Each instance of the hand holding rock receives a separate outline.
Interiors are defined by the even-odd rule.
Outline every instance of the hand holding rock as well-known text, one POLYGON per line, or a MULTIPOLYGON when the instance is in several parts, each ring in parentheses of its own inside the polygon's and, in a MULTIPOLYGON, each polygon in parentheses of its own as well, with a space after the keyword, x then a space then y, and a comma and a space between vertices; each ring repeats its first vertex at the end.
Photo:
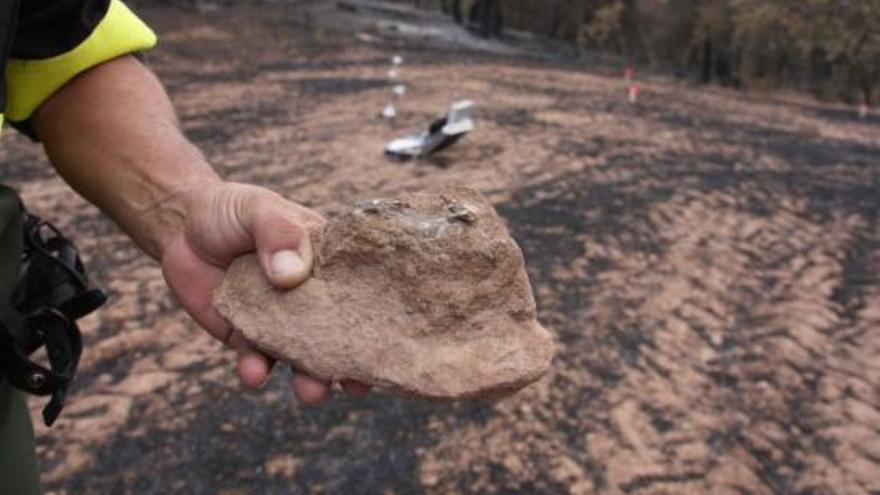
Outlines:
POLYGON ((549 368, 555 350, 551 336, 537 321, 536 307, 520 251, 491 205, 477 192, 466 189, 452 189, 440 193, 407 195, 395 200, 375 200, 362 203, 329 222, 317 239, 312 239, 317 260, 313 277, 291 292, 278 291, 265 281, 255 256, 235 260, 214 297, 218 310, 262 350, 289 362, 319 379, 329 381, 349 379, 417 396, 450 400, 511 394, 541 377, 549 368))

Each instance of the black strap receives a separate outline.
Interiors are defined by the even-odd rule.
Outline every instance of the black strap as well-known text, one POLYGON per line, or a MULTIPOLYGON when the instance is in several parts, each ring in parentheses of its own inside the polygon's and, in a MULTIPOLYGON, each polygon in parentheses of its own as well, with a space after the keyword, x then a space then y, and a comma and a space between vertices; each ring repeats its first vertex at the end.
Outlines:
POLYGON ((106 301, 106 296, 101 290, 90 288, 83 264, 73 243, 61 234, 56 227, 27 212, 24 227, 24 246, 23 269, 24 275, 17 288, 17 293, 13 296, 18 302, 17 309, 23 313, 29 313, 46 307, 55 308, 67 317, 74 321, 94 311, 106 301))
POLYGON ((106 296, 101 290, 90 287, 82 263, 75 246, 52 225, 31 214, 24 213, 23 246, 19 280, 8 304, 0 304, 0 364, 7 379, 15 387, 34 395, 51 395, 51 399, 43 411, 43 419, 47 426, 52 426, 63 408, 68 388, 72 384, 82 352, 82 339, 76 320, 95 310, 106 301, 106 296), (41 347, 45 347, 49 363, 49 368, 32 361, 29 357, 41 347))

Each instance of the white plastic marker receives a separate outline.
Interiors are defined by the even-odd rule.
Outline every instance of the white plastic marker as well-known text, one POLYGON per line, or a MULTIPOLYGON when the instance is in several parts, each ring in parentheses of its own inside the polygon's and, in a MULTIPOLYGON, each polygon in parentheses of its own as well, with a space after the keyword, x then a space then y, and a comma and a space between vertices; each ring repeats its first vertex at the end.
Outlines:
POLYGON ((870 107, 866 102, 862 102, 859 107, 859 115, 862 120, 867 119, 870 113, 870 107))
POLYGON ((403 57, 399 55, 394 55, 391 60, 392 66, 388 73, 389 79, 395 80, 399 78, 400 76, 401 67, 404 61, 403 57))
POLYGON ((387 105, 383 110, 382 115, 386 120, 392 120, 396 118, 398 114, 397 109, 395 105, 395 101, 399 101, 406 93, 407 89, 405 85, 397 81, 400 79, 402 65, 404 61, 403 57, 399 55, 394 55, 391 60, 392 66, 388 72, 388 78, 394 85, 392 88, 392 102, 387 105))
POLYGON ((640 94, 641 90, 639 84, 631 84, 629 88, 629 102, 632 104, 637 104, 640 94))

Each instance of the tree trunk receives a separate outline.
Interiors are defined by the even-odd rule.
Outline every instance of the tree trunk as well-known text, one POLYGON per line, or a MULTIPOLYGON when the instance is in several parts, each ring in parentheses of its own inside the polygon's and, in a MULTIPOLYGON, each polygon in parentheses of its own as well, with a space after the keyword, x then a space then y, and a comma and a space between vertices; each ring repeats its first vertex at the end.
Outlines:
POLYGON ((500 34, 503 27, 502 13, 500 0, 478 0, 471 8, 469 15, 469 19, 472 24, 477 27, 479 34, 485 37, 496 36, 500 34))
POLYGON ((873 93, 874 85, 868 81, 864 81, 861 88, 862 92, 863 103, 864 103, 870 107, 874 106, 873 105, 873 93))
POLYGON ((624 36, 626 55, 629 59, 634 61, 640 59, 644 54, 644 47, 641 42, 642 36, 637 0, 623 0, 623 10, 621 18, 621 26, 624 36))
POLYGON ((714 65, 713 62, 713 48, 711 40, 706 40, 703 45, 703 51, 701 59, 701 80, 703 84, 711 84, 713 73, 712 69, 714 65))
POLYGON ((462 9, 462 0, 451 0, 451 13, 454 21, 458 24, 462 24, 463 20, 462 9))
POLYGON ((490 3, 487 9, 487 26, 489 35, 497 37, 501 35, 503 27, 502 0, 486 0, 490 3))

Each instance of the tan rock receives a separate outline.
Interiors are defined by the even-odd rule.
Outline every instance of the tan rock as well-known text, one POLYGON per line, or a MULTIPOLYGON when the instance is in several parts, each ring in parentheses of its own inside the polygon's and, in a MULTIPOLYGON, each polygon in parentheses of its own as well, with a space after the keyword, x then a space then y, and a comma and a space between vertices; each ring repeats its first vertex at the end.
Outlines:
POLYGON ((350 379, 422 397, 452 399, 503 395, 513 392, 538 379, 548 370, 555 350, 550 334, 537 322, 535 305, 520 250, 489 203, 477 192, 466 189, 452 189, 440 193, 407 195, 398 200, 375 200, 362 203, 331 221, 314 243, 317 256, 313 278, 295 290, 284 292, 273 289, 265 280, 253 255, 235 261, 214 297, 217 309, 250 339, 267 352, 291 362, 320 380, 350 379))

